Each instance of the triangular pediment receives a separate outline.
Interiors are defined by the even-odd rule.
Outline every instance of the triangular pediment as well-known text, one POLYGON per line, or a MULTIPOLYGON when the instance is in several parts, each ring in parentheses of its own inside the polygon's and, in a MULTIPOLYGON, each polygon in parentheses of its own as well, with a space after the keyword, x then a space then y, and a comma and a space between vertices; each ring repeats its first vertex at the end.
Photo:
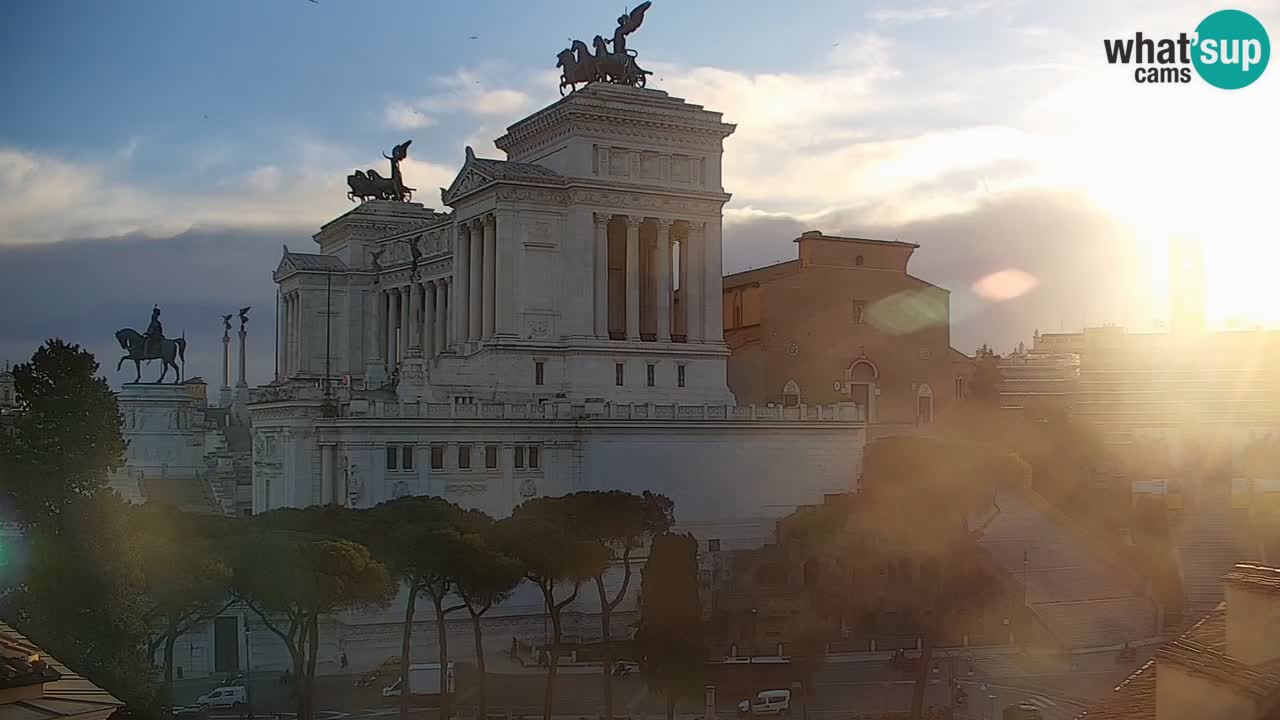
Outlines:
POLYGON ((284 245, 281 259, 273 275, 278 277, 286 273, 297 270, 297 268, 287 247, 284 245))
POLYGON ((493 176, 481 169, 480 165, 471 148, 467 146, 465 162, 450 186, 442 191, 442 199, 445 204, 451 204, 454 199, 460 197, 495 181, 493 176))

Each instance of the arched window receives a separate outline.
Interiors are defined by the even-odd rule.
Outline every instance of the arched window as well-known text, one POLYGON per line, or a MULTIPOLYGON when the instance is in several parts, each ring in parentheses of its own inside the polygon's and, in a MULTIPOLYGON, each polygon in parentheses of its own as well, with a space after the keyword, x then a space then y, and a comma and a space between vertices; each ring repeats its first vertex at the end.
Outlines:
POLYGON ((799 385, 793 380, 788 380, 783 389, 783 407, 790 407, 799 406, 801 399, 801 394, 799 385))
POLYGON ((931 387, 926 383, 922 383, 917 390, 917 424, 920 425, 932 424, 934 416, 933 395, 931 387))
POLYGON ((864 266, 864 257, 861 255, 857 255, 855 259, 855 266, 864 266))

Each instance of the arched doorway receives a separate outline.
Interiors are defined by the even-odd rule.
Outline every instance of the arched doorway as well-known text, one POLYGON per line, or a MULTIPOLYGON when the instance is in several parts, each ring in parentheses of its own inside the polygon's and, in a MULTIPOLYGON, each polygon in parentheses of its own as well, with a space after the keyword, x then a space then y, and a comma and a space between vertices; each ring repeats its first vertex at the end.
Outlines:
POLYGON ((801 401, 801 393, 800 388, 797 382, 793 380, 788 380, 783 389, 783 407, 794 407, 799 405, 801 401))
POLYGON ((934 412, 933 393, 931 387, 928 383, 921 383, 917 390, 917 414, 916 421, 917 425, 925 425, 932 424, 934 416, 934 412))
POLYGON ((868 358, 860 357, 846 370, 846 384, 851 401, 861 408, 863 416, 869 422, 873 422, 875 418, 875 406, 878 389, 878 368, 868 358))

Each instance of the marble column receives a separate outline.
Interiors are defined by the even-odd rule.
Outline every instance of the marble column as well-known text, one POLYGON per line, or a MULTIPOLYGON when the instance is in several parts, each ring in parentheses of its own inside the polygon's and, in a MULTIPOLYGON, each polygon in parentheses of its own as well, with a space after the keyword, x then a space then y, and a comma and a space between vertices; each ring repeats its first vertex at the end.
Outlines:
POLYGON ((640 340, 640 282, 639 229, 643 218, 638 216, 625 216, 626 232, 626 340, 640 340))
MULTIPOLYGON (((705 303, 704 238, 704 223, 700 221, 690 221, 688 227, 688 287, 684 295, 686 302, 686 333, 688 342, 700 342, 704 341, 703 326, 703 308, 705 303)), ((720 294, 722 285, 718 283, 711 286, 711 290, 720 294)))
POLYGON ((723 341, 723 315, 721 225, 719 218, 705 223, 703 238, 704 283, 703 310, 703 325, 702 329, 704 341, 718 343, 723 341))
POLYGON ((287 302, 283 295, 278 299, 276 336, 277 348, 277 380, 287 377, 287 302))
POLYGON ((436 282, 427 282, 422 287, 423 295, 421 343, 423 357, 428 358, 433 357, 438 346, 436 339, 436 282))
POLYGON ((400 286, 398 299, 400 314, 400 327, 397 342, 397 359, 402 361, 409 356, 410 338, 412 325, 410 312, 412 289, 412 285, 400 286))
POLYGON ((388 289, 383 292, 385 305, 385 335, 384 339, 386 350, 385 356, 387 372, 391 373, 394 369, 396 364, 396 354, 395 341, 397 317, 395 303, 396 293, 394 289, 388 289))
POLYGON ((678 260, 679 268, 679 290, 681 297, 680 309, 677 315, 676 324, 674 331, 684 335, 688 340, 689 278, 689 244, 687 226, 686 232, 679 242, 679 256, 678 260))
POLYGON ((238 373, 237 388, 247 388, 246 375, 246 338, 247 334, 245 325, 242 323, 238 332, 239 344, 238 373))
POLYGON ((448 278, 440 278, 434 285, 436 297, 435 348, 437 353, 443 352, 447 345, 452 330, 449 313, 449 295, 452 284, 448 278))
POLYGON ((482 336, 484 311, 483 302, 483 277, 484 273, 483 258, 483 234, 482 223, 477 219, 470 222, 469 245, 469 270, 467 308, 467 325, 466 336, 469 341, 479 341, 482 336))
POLYGON ((408 315, 409 321, 406 325, 404 332, 408 335, 408 345, 410 353, 420 355, 423 347, 422 334, 422 288, 419 283, 413 282, 407 287, 410 297, 410 309, 408 315))
POLYGON ((382 353, 380 303, 381 295, 375 286, 364 291, 364 299, 366 307, 365 325, 367 356, 367 364, 375 366, 380 363, 382 353))
POLYGON ((335 503, 336 471, 335 452, 336 446, 332 444, 322 444, 321 449, 321 456, 320 460, 321 470, 321 504, 327 505, 335 503))
POLYGON ((289 299, 290 315, 289 319, 290 333, 290 370, 292 374, 301 371, 301 340, 299 330, 299 306, 297 292, 290 294, 289 299))
POLYGON ((454 262, 454 281, 452 304, 454 310, 453 337, 452 345, 463 345, 467 340, 469 321, 468 307, 470 299, 471 226, 467 223, 458 224, 454 262))
POLYGON ((669 219, 660 218, 655 220, 656 227, 655 260, 653 264, 655 294, 656 330, 656 341, 661 342, 671 342, 671 319, 672 315, 671 300, 671 254, 670 233, 671 223, 669 219))
POLYGON ((230 402, 230 372, 229 359, 230 337, 229 332, 224 329, 224 334, 222 340, 223 347, 222 358, 222 370, 219 403, 224 407, 228 406, 230 402))
POLYGON ((482 219, 483 255, 482 296, 482 338, 487 340, 493 337, 495 328, 496 314, 496 250, 495 219, 493 215, 487 215, 482 219))
POLYGON ((594 333, 597 338, 605 340, 609 339, 608 323, 609 319, 608 272, 608 224, 610 215, 602 213, 594 213, 594 333))

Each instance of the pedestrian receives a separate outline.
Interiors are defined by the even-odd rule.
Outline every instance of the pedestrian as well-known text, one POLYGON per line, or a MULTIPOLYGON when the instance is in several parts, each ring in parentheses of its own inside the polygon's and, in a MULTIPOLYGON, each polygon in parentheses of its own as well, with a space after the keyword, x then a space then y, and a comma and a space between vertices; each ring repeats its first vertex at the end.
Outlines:
POLYGON ((344 650, 340 657, 340 666, 343 671, 348 667, 348 660, 347 655, 344 650))

